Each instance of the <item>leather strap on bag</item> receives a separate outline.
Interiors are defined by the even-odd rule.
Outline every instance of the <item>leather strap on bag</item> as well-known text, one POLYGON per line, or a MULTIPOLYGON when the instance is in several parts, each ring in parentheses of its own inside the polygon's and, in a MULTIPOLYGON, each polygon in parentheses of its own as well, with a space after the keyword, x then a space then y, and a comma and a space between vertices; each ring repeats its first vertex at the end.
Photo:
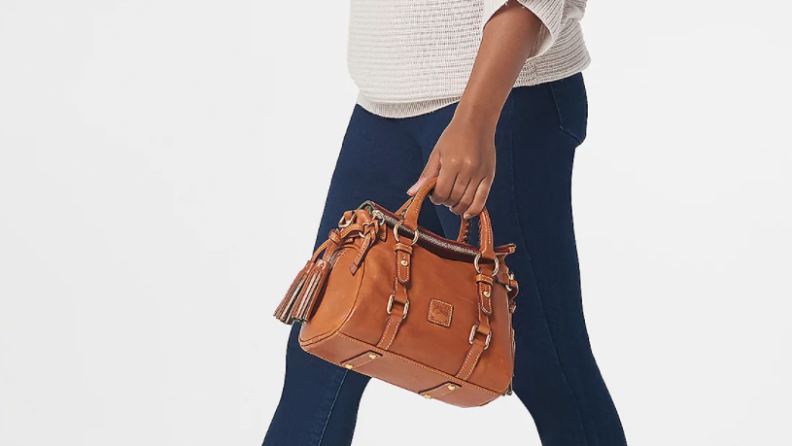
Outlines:
POLYGON ((402 323, 407 316, 409 309, 409 298, 408 291, 410 283, 410 272, 412 249, 412 245, 408 245, 397 241, 395 248, 395 269, 394 288, 387 305, 386 310, 389 314, 384 331, 376 347, 386 350, 390 348, 402 323))
MULTIPOLYGON (((377 347, 386 350, 390 348, 409 310, 409 290, 412 247, 418 240, 419 234, 417 221, 423 202, 436 185, 437 176, 426 181, 418 192, 400 208, 399 213, 404 215, 403 219, 394 226, 395 248, 396 259, 394 285, 393 291, 389 298, 387 306, 388 318, 377 347), (398 232, 401 225, 413 233, 412 243, 409 245, 402 243, 398 232)), ((471 331, 470 341, 471 346, 481 350, 477 352, 469 352, 459 373, 469 376, 475 367, 482 352, 488 348, 491 337, 489 315, 492 311, 489 300, 492 283, 492 278, 479 273, 477 277, 480 299, 477 322, 471 331), (476 333, 482 333, 486 340, 483 344, 476 333), (486 293, 487 307, 482 303, 486 293)), ((479 217, 479 234, 481 258, 498 261, 494 252, 491 221, 485 206, 479 217)))
MULTIPOLYGON (((418 192, 401 207, 399 212, 404 212, 403 222, 405 227, 412 231, 416 230, 418 226, 417 221, 424 201, 428 195, 434 188, 437 182, 437 177, 433 177, 425 182, 418 192)), ((494 249, 491 220, 485 205, 479 215, 479 248, 482 258, 495 261, 496 256, 494 249)), ((469 222, 463 219, 460 229, 458 240, 464 237, 464 233, 469 222)))
POLYGON ((483 352, 488 349, 492 336, 492 332, 489 317, 492 313, 491 295, 492 291, 493 278, 482 273, 477 273, 476 279, 479 297, 479 304, 477 307, 477 324, 472 327, 469 340, 471 345, 460 369, 455 377, 466 380, 471 376, 483 352))

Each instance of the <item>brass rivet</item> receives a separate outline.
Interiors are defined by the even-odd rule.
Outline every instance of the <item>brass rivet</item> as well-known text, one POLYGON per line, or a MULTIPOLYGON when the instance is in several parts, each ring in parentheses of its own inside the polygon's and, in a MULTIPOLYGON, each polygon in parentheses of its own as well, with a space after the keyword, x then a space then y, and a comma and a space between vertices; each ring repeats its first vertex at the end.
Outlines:
POLYGON ((402 259, 400 263, 401 263, 402 266, 408 266, 408 261, 406 259, 402 259))
POLYGON ((433 397, 429 394, 424 394, 423 396, 425 397, 423 398, 430 399, 433 397))
POLYGON ((452 384, 451 384, 447 386, 448 390, 451 390, 452 391, 456 389, 456 386, 452 384))
POLYGON ((484 297, 485 297, 489 298, 490 296, 490 292, 489 290, 485 290, 483 293, 484 297))
POLYGON ((367 356, 371 359, 372 359, 372 360, 377 358, 377 355, 376 355, 372 353, 367 356))
POLYGON ((343 366, 348 369, 352 369, 353 367, 353 365, 351 364, 347 364, 343 366))

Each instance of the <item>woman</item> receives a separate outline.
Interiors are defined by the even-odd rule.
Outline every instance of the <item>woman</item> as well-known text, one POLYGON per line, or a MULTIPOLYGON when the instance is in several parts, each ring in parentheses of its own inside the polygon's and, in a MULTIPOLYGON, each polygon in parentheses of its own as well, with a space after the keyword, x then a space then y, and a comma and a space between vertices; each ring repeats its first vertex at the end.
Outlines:
MULTIPOLYGON (((333 174, 315 247, 337 223, 338 216, 369 198, 394 211, 429 178, 439 177, 430 200, 441 207, 423 206, 421 225, 438 234, 455 237, 460 218, 476 217, 486 202, 495 230, 495 244, 516 243, 518 248, 508 261, 520 283, 519 309, 513 317, 517 348, 513 391, 531 412, 544 446, 617 446, 626 444, 620 421, 591 351, 583 316, 570 199, 570 184, 574 152, 586 136, 587 100, 581 72, 590 62, 579 26, 586 0, 352 0, 348 66, 360 91, 333 174)), ((299 324, 294 325, 288 344, 286 378, 281 400, 263 443, 267 446, 347 445, 351 444, 359 401, 369 378, 303 353, 297 341, 299 324)))

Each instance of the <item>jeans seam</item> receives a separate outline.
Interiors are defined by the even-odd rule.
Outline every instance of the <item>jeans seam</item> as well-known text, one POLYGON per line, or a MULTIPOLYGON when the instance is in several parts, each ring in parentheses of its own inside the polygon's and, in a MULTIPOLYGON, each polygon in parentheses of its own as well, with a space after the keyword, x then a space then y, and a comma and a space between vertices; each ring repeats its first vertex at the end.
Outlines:
POLYGON ((590 443, 584 422, 583 424, 581 409, 574 391, 571 387, 565 372, 561 365, 561 361, 551 332, 545 314, 532 260, 527 241, 524 235, 523 225, 520 219, 519 213, 516 208, 517 196, 515 183, 514 160, 514 146, 513 137, 514 131, 513 108, 512 100, 509 100, 509 143, 512 156, 511 161, 511 179, 512 195, 514 198, 516 220, 520 237, 527 252, 527 263, 530 268, 540 307, 542 308, 542 315, 548 330, 548 334, 564 381, 573 399, 577 413, 585 439, 587 445, 590 443))
POLYGON ((571 137, 580 145, 583 143, 582 139, 577 136, 570 131, 566 129, 562 122, 564 122, 563 115, 560 108, 558 99, 556 95, 555 90, 552 84, 548 84, 553 100, 554 105, 556 109, 559 122, 559 129, 564 133, 571 137))
POLYGON ((317 446, 321 446, 327 428, 336 403, 340 393, 342 387, 346 377, 348 373, 348 370, 344 370, 344 373, 338 387, 336 394, 330 407, 328 411, 328 414, 319 439, 317 446))

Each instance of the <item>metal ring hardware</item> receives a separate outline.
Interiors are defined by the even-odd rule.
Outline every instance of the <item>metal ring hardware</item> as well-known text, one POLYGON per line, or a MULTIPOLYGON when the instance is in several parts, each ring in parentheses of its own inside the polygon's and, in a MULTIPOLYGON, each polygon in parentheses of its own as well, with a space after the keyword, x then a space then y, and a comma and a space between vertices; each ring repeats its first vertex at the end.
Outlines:
POLYGON ((342 214, 342 217, 340 219, 338 223, 338 227, 340 228, 344 228, 348 226, 352 223, 352 221, 354 218, 354 213, 352 218, 348 221, 347 222, 342 214))
POLYGON ((374 218, 375 220, 379 220, 381 225, 385 225, 385 217, 383 213, 382 212, 378 210, 374 210, 371 214, 374 218))
MULTIPOLYGON (((396 224, 393 229, 394 236, 396 241, 399 242, 400 238, 399 234, 398 233, 398 228, 402 225, 403 221, 404 220, 399 220, 396 224)), ((419 235, 419 231, 416 227, 414 234, 411 245, 413 245, 418 241, 419 235)))
MULTIPOLYGON (((390 294, 389 301, 387 307, 387 314, 390 315, 392 314, 392 310, 395 296, 394 294, 390 294)), ((405 319, 409 310, 409 306, 410 302, 409 299, 405 302, 404 307, 404 312, 402 318, 403 319, 405 319)))
MULTIPOLYGON (((477 272, 477 273, 481 274, 482 272, 479 265, 479 260, 481 257, 481 252, 478 252, 474 260, 474 266, 477 272)), ((492 275, 493 276, 497 275, 499 268, 500 261, 499 261, 498 257, 495 257, 495 267, 493 272, 492 275)))
MULTIPOLYGON (((476 324, 475 323, 472 327, 471 332, 469 338, 469 343, 472 345, 474 342, 475 335, 480 325, 476 324)), ((488 349, 492 336, 492 331, 490 328, 490 331, 487 336, 485 343, 484 350, 488 349)))
MULTIPOLYGON (((514 280, 514 275, 513 271, 510 271, 508 275, 508 279, 510 280, 514 280)), ((512 291, 512 287, 511 287, 508 282, 506 285, 505 283, 505 287, 508 292, 510 292, 512 291)))

